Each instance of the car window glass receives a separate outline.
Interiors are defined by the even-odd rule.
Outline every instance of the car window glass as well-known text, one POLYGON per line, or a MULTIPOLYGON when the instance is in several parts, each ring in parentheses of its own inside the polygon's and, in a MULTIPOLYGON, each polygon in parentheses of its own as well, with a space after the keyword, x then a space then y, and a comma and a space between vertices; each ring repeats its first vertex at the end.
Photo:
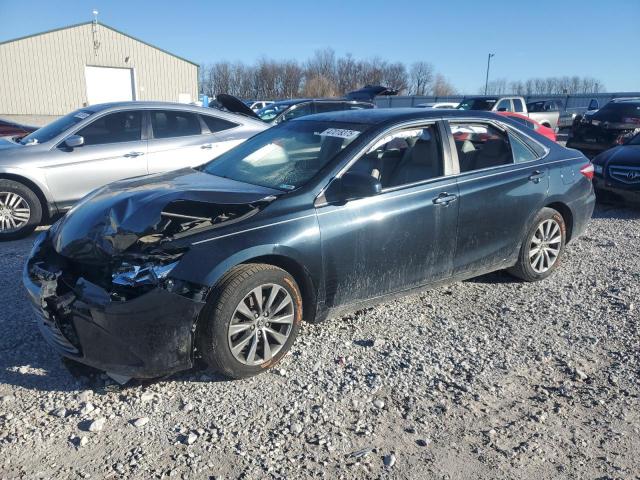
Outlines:
POLYGON ((311 107, 311 103, 307 103, 303 104, 299 104, 294 106, 285 113, 284 114, 282 119, 284 121, 303 116, 308 115, 312 113, 311 107))
POLYGON ((520 113, 524 111, 523 104, 522 100, 518 99, 513 99, 514 111, 516 112, 520 112, 520 113))
POLYGON ((458 154, 461 172, 465 172, 514 163, 508 135, 490 124, 479 122, 452 122, 450 125, 458 154))
POLYGON ((84 138, 84 145, 95 145, 136 141, 141 140, 141 123, 142 113, 139 111, 128 111, 124 112, 118 112, 105 115, 99 118, 76 133, 84 138))
POLYGON ((201 117, 207 126, 210 132, 214 133, 233 128, 238 126, 238 124, 216 117, 208 115, 201 115, 201 117))
POLYGON ((496 109, 498 111, 512 111, 511 105, 511 101, 508 99, 503 99, 497 104, 496 109))
POLYGON ((198 116, 194 113, 170 110, 162 111, 151 110, 150 112, 154 138, 158 139, 196 135, 201 134, 201 127, 198 116))
POLYGON ((368 109, 373 108, 373 104, 361 103, 348 103, 344 105, 344 110, 355 110, 368 109))
POLYGON ((320 113, 336 111, 343 109, 343 104, 338 102, 317 102, 315 105, 316 109, 316 113, 320 113))
POLYGON ((519 163, 531 161, 535 160, 539 157, 521 140, 515 135, 511 134, 509 136, 513 156, 515 163, 519 163))
POLYGON ((435 124, 423 127, 399 130, 382 138, 351 167, 350 171, 370 175, 379 180, 384 188, 393 187, 415 183, 443 175, 443 158, 441 142, 435 124))

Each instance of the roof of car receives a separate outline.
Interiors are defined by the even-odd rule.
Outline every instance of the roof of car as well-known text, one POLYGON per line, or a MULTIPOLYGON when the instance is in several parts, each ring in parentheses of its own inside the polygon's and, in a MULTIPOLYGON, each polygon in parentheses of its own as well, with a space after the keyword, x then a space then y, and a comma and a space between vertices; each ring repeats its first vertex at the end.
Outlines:
POLYGON ((151 108, 155 109, 159 108, 176 109, 186 111, 190 111, 204 114, 215 115, 238 119, 240 117, 244 120, 259 124, 263 123, 258 119, 254 119, 247 116, 235 114, 231 112, 226 112, 218 109, 176 102, 148 101, 123 101, 119 102, 113 102, 91 105, 83 109, 95 112, 100 112, 109 109, 132 108, 151 108))
POLYGON ((401 108, 377 108, 373 109, 352 110, 328 112, 300 117, 292 121, 327 121, 368 124, 373 125, 425 119, 454 118, 458 117, 471 118, 480 118, 501 120, 501 117, 492 112, 464 110, 401 108))
POLYGON ((344 98, 305 98, 303 99, 293 99, 278 101, 267 106, 272 107, 275 105, 293 105, 301 103, 313 101, 314 102, 333 102, 356 103, 372 103, 360 100, 352 100, 344 98))

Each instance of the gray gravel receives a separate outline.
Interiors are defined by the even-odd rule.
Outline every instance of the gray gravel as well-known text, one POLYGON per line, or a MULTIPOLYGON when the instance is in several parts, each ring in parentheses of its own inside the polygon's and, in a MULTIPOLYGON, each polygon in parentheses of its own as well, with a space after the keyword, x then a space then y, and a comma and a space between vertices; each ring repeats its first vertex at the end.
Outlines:
POLYGON ((119 388, 103 376, 81 368, 67 369, 32 326, 32 316, 20 284, 20 271, 32 239, 0 244, 0 284, 2 299, 0 322, 0 478, 319 478, 472 478, 477 479, 514 478, 637 479, 640 471, 640 360, 638 331, 640 292, 640 212, 614 207, 598 207, 585 237, 570 246, 560 272, 544 282, 525 285, 500 272, 409 297, 317 325, 305 325, 293 350, 276 370, 245 381, 226 381, 199 369, 159 381, 119 388))

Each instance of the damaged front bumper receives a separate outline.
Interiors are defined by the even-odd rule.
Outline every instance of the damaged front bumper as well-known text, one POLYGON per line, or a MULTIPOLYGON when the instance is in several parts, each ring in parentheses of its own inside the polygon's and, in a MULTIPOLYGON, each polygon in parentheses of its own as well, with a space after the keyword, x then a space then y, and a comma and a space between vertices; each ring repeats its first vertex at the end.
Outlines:
POLYGON ((60 354, 119 377, 152 378, 190 368, 193 363, 193 343, 197 318, 204 305, 205 289, 170 281, 149 288, 139 295, 124 299, 77 273, 70 261, 58 255, 52 247, 46 233, 38 240, 23 270, 23 282, 36 313, 38 326, 44 337, 60 354))

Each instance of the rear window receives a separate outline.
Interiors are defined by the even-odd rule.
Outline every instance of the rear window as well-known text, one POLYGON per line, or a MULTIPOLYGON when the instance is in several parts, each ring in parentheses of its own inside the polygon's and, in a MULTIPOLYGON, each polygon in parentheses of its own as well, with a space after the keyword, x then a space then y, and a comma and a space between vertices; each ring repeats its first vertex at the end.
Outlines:
POLYGON ((484 111, 491 110, 497 101, 497 98, 475 98, 470 99, 466 99, 461 102, 457 108, 463 110, 482 110, 484 111))
POLYGON ((609 103, 606 105, 593 115, 593 119, 604 121, 620 123, 638 123, 636 122, 640 117, 640 102, 625 102, 623 103, 609 103))
POLYGON ((201 117, 211 133, 214 133, 233 128, 238 126, 238 124, 216 117, 207 115, 201 115, 201 117))

